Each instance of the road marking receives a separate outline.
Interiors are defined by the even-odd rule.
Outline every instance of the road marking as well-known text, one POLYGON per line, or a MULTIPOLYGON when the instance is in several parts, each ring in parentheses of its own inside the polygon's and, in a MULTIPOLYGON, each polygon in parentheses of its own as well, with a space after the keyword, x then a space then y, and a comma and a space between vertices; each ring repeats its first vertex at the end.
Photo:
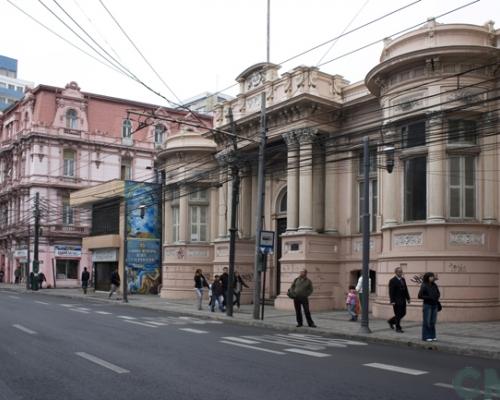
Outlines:
POLYGON ((20 297, 18 296, 12 295, 7 296, 14 299, 20 299, 20 297))
POLYGON ((76 355, 94 363, 103 367, 111 370, 119 374, 127 373, 131 372, 130 371, 108 362, 104 360, 90 354, 83 352, 75 352, 76 355))
POLYGON ((250 340, 242 338, 236 337, 224 337, 221 339, 230 340, 236 342, 238 342, 246 344, 256 344, 260 343, 258 341, 250 340))
POLYGON ((124 322, 125 322, 138 325, 144 326, 152 328, 158 328, 158 326, 149 324, 147 323, 133 320, 125 319, 124 322))
POLYGON ((74 307, 76 305, 74 304, 60 304, 60 306, 70 308, 70 307, 74 307))
POLYGON ((314 357, 320 357, 318 358, 325 357, 330 357, 330 354, 322 353, 311 351, 301 349, 293 348, 288 348, 290 349, 285 349, 285 351, 299 354, 306 355, 314 357))
POLYGON ((264 335, 260 336, 244 336, 244 338, 252 340, 256 340, 260 342, 265 342, 282 346, 290 347, 291 346, 299 346, 302 348, 307 349, 313 351, 323 350, 326 348, 317 344, 311 344, 300 340, 296 338, 291 338, 287 337, 283 338, 276 335, 264 335))
POLYGON ((72 311, 88 314, 89 312, 90 311, 80 309, 78 308, 69 308, 70 311, 72 311))
POLYGON ((280 355, 286 355, 286 353, 279 351, 272 350, 258 347, 245 344, 241 343, 236 343, 229 341, 223 340, 218 341, 221 343, 228 344, 234 346, 250 349, 280 355))
POLYGON ((50 304, 49 303, 41 301, 35 301, 35 303, 46 305, 50 304))
POLYGON ((119 318, 127 320, 135 320, 136 318, 134 317, 122 315, 120 315, 116 317, 119 318))
POLYGON ((94 311, 98 314, 105 315, 109 315, 113 314, 111 312, 103 311, 94 311))
POLYGON ((146 323, 151 324, 158 326, 163 326, 167 325, 167 324, 160 322, 147 320, 146 322, 145 320, 146 323))
MULTIPOLYGON (((485 395, 487 392, 482 390, 471 388, 461 386, 457 387, 451 384, 443 383, 434 383, 434 386, 444 388, 455 390, 459 389, 458 390, 466 392, 480 394, 485 395)), ((489 395, 494 396, 492 397, 500 398, 500 395, 489 391, 489 395)), ((490 387, 494 389, 495 386, 490 387)))
POLYGON ((181 328, 178 330, 181 330, 187 332, 199 334, 205 334, 209 332, 207 331, 201 330, 189 328, 181 328))
POLYGON ((426 374, 429 372, 425 371, 406 368, 393 365, 378 363, 369 363, 367 364, 362 364, 365 366, 384 370, 401 373, 410 375, 414 375, 414 376, 426 374))
POLYGON ((13 327, 22 331, 29 334, 34 335, 38 333, 34 331, 23 326, 18 324, 14 324, 13 327))

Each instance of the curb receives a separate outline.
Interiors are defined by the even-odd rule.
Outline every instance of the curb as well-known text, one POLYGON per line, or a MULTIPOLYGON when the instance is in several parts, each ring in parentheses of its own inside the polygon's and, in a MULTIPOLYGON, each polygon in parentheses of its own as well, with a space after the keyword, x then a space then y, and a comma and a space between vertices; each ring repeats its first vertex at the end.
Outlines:
POLYGON ((299 329, 289 324, 249 319, 241 319, 213 313, 197 312, 197 310, 181 310, 174 308, 159 308, 155 306, 142 304, 125 303, 98 297, 86 297, 79 295, 73 295, 65 293, 47 292, 47 289, 41 292, 32 292, 25 289, 18 290, 11 288, 1 288, 4 290, 20 293, 40 293, 63 298, 96 300, 101 302, 124 307, 130 306, 131 307, 153 311, 192 316, 199 318, 229 322, 236 325, 282 330, 288 332, 298 332, 312 334, 320 334, 329 337, 333 337, 351 340, 362 340, 371 343, 390 345, 397 345, 401 347, 408 347, 417 349, 430 350, 457 355, 490 359, 500 360, 500 350, 490 350, 467 347, 445 343, 431 344, 414 340, 400 340, 382 337, 373 336, 373 334, 351 333, 314 328, 303 327, 299 329))

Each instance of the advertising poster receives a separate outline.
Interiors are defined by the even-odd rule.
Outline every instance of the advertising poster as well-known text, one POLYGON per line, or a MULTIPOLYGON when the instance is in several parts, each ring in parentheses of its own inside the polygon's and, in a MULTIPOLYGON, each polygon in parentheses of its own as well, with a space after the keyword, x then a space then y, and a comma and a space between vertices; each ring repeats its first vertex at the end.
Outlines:
POLYGON ((128 288, 130 293, 147 294, 157 294, 161 279, 161 208, 160 204, 161 196, 161 184, 125 181, 125 197, 127 213, 126 217, 127 243, 126 268, 128 288))

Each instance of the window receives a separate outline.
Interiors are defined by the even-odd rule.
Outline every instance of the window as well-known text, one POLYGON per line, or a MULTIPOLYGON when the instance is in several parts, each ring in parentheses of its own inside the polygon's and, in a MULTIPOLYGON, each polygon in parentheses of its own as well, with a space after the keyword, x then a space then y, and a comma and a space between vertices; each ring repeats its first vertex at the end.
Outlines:
POLYGON ((200 201, 204 202, 207 201, 207 191, 205 190, 201 190, 198 188, 199 189, 194 189, 189 195, 189 201, 192 202, 200 201))
POLYGON ((426 185, 426 170, 427 156, 422 156, 409 159, 405 161, 405 174, 404 178, 405 196, 405 220, 409 221, 426 219, 426 204, 427 200, 426 185))
MULTIPOLYGON (((378 202, 378 192, 377 179, 370 179, 369 195, 370 201, 369 207, 370 217, 370 231, 374 232, 376 229, 377 204, 378 202)), ((359 216, 358 220, 359 226, 359 232, 362 233, 363 221, 364 192, 364 181, 359 181, 359 216)))
POLYGON ((174 243, 179 241, 179 221, 180 219, 179 208, 179 206, 172 207, 172 242, 174 243))
POLYGON ((120 179, 123 180, 131 180, 131 159, 124 158, 121 162, 121 166, 120 179))
POLYGON ((132 132, 132 123, 129 119, 125 119, 122 124, 122 137, 125 138, 131 138, 132 132))
POLYGON ((11 90, 15 90, 15 86, 11 84, 8 84, 8 89, 11 90))
POLYGON ((68 177, 74 177, 75 175, 75 152, 72 150, 67 149, 63 151, 63 176, 68 177))
POLYGON ((161 124, 158 124, 155 126, 154 137, 155 144, 161 145, 164 141, 164 134, 166 130, 165 126, 161 124))
POLYGON ((78 129, 78 117, 77 112, 73 109, 69 109, 66 113, 66 128, 71 129, 78 129))
POLYGON ((281 199, 279 203, 279 206, 278 213, 286 213, 287 211, 287 192, 285 192, 281 197, 281 199))
POLYGON ((56 279, 78 279, 78 274, 79 260, 56 260, 56 279))
POLYGON ((207 241, 207 218, 208 206, 190 206, 191 224, 191 242, 203 242, 207 241))
POLYGON ((72 225, 74 222, 74 218, 73 209, 70 205, 69 197, 68 196, 64 196, 62 200, 62 223, 65 225, 72 225))
POLYGON ((16 88, 16 92, 17 91, 22 93, 24 91, 23 87, 19 86, 17 86, 16 88))
POLYGON ((448 120, 449 138, 449 143, 457 143, 472 144, 476 144, 477 140, 477 122, 473 120, 453 119, 448 120))
POLYGON ((449 161, 449 214, 450 218, 475 218, 475 156, 458 156, 456 157, 451 157, 449 161))
POLYGON ((93 236, 111 234, 119 234, 120 207, 120 203, 117 201, 113 201, 111 202, 106 202, 93 205, 92 210, 92 226, 91 235, 93 236))
POLYGON ((426 145, 426 130, 425 121, 420 121, 418 122, 411 123, 401 127, 401 132, 403 143, 403 147, 406 148, 421 146, 426 145))
MULTIPOLYGON (((370 175, 375 174, 376 174, 377 170, 377 148, 372 148, 374 149, 370 149, 369 153, 370 161, 370 165, 369 172, 370 170, 370 175)), ((358 174, 360 178, 363 178, 364 172, 364 161, 363 152, 361 152, 360 151, 358 161, 359 159, 358 170, 358 174)))

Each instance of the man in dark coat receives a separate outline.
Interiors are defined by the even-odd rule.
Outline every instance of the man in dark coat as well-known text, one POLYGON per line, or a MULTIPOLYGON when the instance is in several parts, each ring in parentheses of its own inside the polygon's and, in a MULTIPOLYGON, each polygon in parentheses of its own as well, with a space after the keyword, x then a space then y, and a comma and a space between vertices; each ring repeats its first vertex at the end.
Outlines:
POLYGON ((82 287, 84 294, 87 294, 87 291, 90 278, 90 274, 86 267, 84 267, 84 269, 81 275, 81 281, 82 287))
POLYGON ((388 320, 388 323, 392 329, 396 328, 396 332, 403 333, 400 323, 403 318, 406 314, 406 304, 411 302, 406 282, 403 276, 403 271, 401 267, 397 267, 395 270, 395 275, 389 282, 389 292, 390 302, 393 307, 394 312, 394 316, 388 320))
POLYGON ((220 279, 222 286, 223 292, 222 297, 223 295, 223 306, 226 307, 227 303, 227 292, 229 284, 229 279, 228 268, 224 266, 223 271, 223 272, 219 279, 220 279))
POLYGON ((313 292, 313 287, 312 282, 307 276, 307 269, 302 269, 299 276, 294 280, 290 288, 289 292, 294 302, 294 306, 296 314, 297 327, 302 327, 303 323, 302 308, 304 309, 304 313, 309 327, 315 328, 316 326, 312 320, 310 311, 309 306, 309 302, 308 298, 313 292))

